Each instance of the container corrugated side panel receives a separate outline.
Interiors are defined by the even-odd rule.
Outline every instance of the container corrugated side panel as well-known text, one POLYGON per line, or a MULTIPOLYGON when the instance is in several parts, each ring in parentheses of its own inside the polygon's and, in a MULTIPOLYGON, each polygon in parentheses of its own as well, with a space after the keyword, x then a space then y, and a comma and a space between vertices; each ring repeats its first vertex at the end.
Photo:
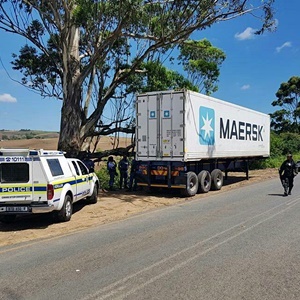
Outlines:
POLYGON ((185 104, 185 134, 186 138, 185 143, 185 160, 189 161, 210 158, 225 158, 262 156, 267 157, 270 153, 270 118, 268 115, 227 102, 200 94, 188 91, 185 104))

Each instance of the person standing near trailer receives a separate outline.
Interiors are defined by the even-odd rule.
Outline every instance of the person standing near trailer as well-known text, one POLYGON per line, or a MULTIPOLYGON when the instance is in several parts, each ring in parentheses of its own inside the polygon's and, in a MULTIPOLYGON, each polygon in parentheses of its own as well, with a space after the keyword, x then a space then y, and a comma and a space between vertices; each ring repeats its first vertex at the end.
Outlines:
POLYGON ((115 160, 114 161, 113 156, 108 157, 107 168, 109 175, 109 189, 112 190, 113 190, 114 180, 115 182, 115 176, 117 176, 117 164, 115 160))
POLYGON ((127 184, 128 178, 128 174, 129 162, 127 158, 127 155, 124 155, 122 159, 119 162, 118 166, 120 174, 120 188, 121 190, 124 184, 124 188, 128 188, 127 184))

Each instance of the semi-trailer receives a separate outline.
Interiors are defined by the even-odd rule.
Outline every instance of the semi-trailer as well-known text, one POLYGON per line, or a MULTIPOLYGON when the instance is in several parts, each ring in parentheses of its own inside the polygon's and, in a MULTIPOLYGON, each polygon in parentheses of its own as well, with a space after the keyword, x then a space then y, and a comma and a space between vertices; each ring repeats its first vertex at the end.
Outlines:
POLYGON ((238 105, 188 90, 161 91, 138 94, 136 98, 136 159, 138 163, 137 180, 139 186, 144 186, 150 189, 155 188, 179 188, 184 196, 192 196, 200 192, 207 192, 211 189, 218 190, 222 188, 223 182, 223 172, 227 177, 228 171, 244 171, 248 179, 249 163, 254 160, 265 158, 270 155, 270 116, 238 105))

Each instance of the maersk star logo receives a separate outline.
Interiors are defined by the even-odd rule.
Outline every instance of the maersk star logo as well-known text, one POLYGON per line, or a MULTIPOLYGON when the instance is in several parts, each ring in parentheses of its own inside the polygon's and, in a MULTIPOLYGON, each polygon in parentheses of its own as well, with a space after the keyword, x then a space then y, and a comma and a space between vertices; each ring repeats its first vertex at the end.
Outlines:
POLYGON ((214 145, 215 141, 215 113, 213 109, 206 107, 201 106, 200 109, 199 114, 200 118, 199 122, 200 132, 199 141, 201 145, 214 145))

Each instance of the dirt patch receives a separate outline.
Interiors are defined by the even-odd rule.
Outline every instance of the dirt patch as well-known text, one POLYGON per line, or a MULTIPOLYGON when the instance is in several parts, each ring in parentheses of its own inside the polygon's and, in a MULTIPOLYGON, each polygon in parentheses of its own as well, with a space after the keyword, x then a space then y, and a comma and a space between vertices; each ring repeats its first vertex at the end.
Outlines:
MULTIPOLYGON (((182 202, 192 201, 196 197, 183 198, 171 191, 168 193, 158 191, 154 194, 148 194, 143 191, 129 192, 123 190, 114 192, 100 191, 97 204, 88 205, 82 200, 74 205, 74 213, 71 220, 65 223, 54 223, 51 215, 37 215, 21 217, 11 224, 4 224, 0 223, 0 246, 10 245, 34 240, 44 238, 49 238, 86 229, 87 228, 127 218, 135 214, 159 208, 173 205, 182 202)), ((206 194, 200 194, 196 196, 201 198, 208 197, 213 194, 223 193, 229 190, 237 188, 257 182, 270 179, 278 176, 277 169, 262 170, 250 171, 250 178, 246 181, 244 173, 230 173, 228 179, 224 181, 224 185, 220 191, 212 191, 206 194)))

